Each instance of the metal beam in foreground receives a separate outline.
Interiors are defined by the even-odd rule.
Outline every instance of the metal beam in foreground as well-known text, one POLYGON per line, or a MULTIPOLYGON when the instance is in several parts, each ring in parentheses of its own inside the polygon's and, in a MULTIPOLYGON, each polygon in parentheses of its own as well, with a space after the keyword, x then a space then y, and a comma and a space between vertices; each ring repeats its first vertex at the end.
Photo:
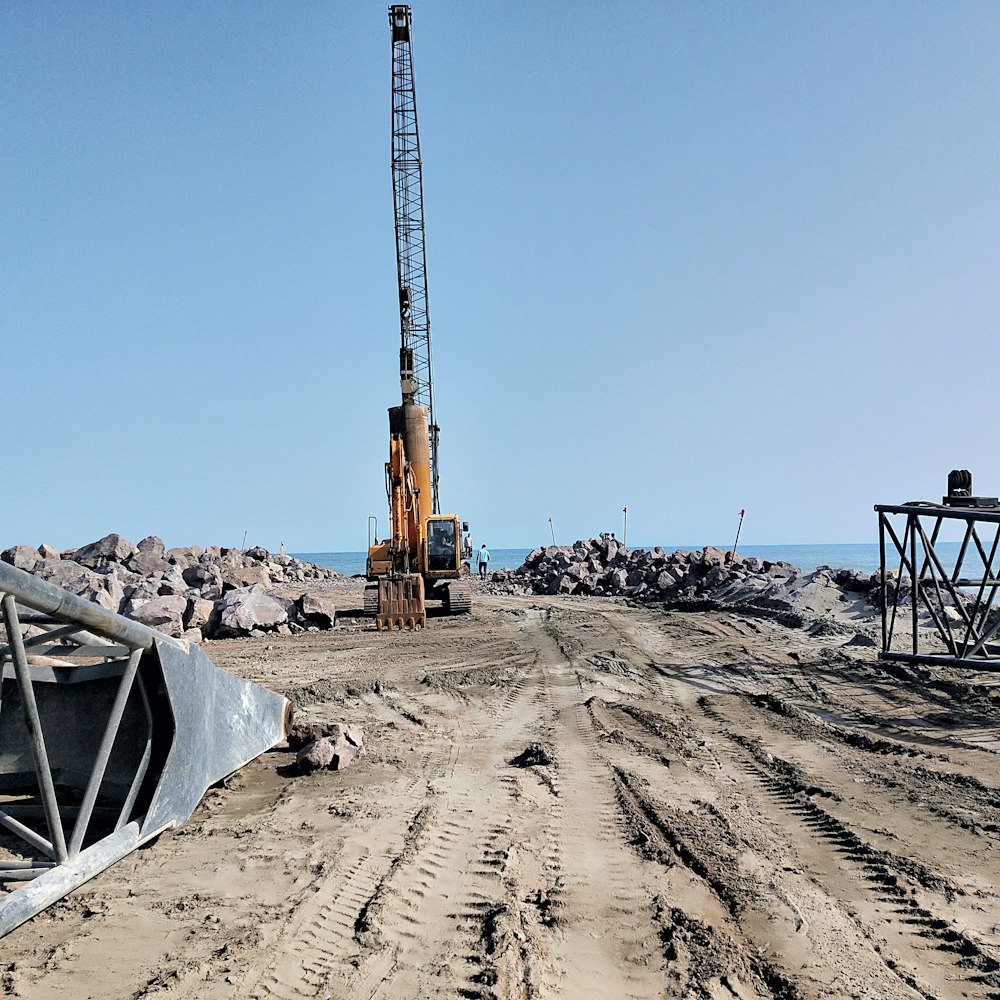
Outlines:
POLYGON ((0 638, 0 937, 162 832, 186 822, 209 787, 283 740, 291 710, 286 698, 216 668, 199 647, 167 636, 0 562, 0 604, 5 635, 0 638))
POLYGON ((995 498, 972 497, 970 474, 959 469, 949 477, 949 494, 940 504, 915 502, 898 505, 875 505, 879 526, 881 577, 882 637, 880 659, 1000 672, 1000 609, 994 608, 1000 582, 1000 506, 995 498), (957 554, 945 553, 940 541, 943 531, 961 534, 957 554), (919 621, 925 611, 940 642, 930 642, 919 621), (962 482, 963 474, 967 485, 953 488, 953 482, 962 482))

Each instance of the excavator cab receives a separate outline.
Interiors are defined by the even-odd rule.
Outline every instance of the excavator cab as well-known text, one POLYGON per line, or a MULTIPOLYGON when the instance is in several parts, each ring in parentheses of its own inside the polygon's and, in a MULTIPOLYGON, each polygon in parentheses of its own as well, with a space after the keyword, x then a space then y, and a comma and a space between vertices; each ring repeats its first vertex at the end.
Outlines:
POLYGON ((460 537, 458 527, 458 518, 453 515, 436 515, 428 518, 426 524, 424 567, 427 577, 433 577, 447 575, 452 576, 460 570, 460 537))

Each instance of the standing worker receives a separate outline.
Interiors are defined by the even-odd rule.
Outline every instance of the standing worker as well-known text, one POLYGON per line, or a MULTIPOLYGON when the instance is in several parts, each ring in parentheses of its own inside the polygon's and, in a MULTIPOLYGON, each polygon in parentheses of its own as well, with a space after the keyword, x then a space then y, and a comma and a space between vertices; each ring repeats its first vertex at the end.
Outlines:
POLYGON ((470 531, 466 530, 462 541, 463 553, 463 558, 471 559, 473 552, 473 545, 471 533, 470 531))
POLYGON ((490 554, 484 542, 481 548, 477 553, 477 560, 480 578, 484 580, 486 579, 487 568, 490 557, 490 554))

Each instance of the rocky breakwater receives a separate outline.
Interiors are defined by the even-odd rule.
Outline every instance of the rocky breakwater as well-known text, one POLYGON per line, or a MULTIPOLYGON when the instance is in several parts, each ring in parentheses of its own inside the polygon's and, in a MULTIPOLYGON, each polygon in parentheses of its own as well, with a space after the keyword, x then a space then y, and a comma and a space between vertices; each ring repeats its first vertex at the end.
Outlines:
POLYGON ((533 550, 518 569, 491 573, 490 589, 498 593, 525 594, 618 596, 679 606, 730 605, 752 605, 773 610, 803 610, 821 615, 847 603, 856 604, 877 594, 878 577, 853 570, 822 568, 808 574, 785 562, 769 562, 753 556, 744 556, 709 546, 699 551, 627 549, 614 540, 590 539, 567 546, 549 546, 533 550))
POLYGON ((190 640, 233 637, 273 631, 288 633, 333 627, 337 610, 327 597, 309 592, 309 585, 340 578, 333 571, 258 547, 246 550, 195 546, 166 549, 162 540, 152 535, 135 544, 115 533, 93 543, 62 552, 48 545, 34 546, 18 545, 0 552, 0 559, 101 605, 171 635, 190 640))

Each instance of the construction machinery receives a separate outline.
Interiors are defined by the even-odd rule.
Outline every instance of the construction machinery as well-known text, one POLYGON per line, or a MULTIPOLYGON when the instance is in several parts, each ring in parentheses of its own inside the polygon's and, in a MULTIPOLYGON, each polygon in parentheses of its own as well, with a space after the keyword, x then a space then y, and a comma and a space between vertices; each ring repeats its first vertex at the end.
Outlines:
POLYGON ((427 291, 422 177, 410 33, 413 13, 408 5, 391 5, 388 12, 392 36, 392 168, 401 345, 399 355, 402 404, 389 409, 390 450, 385 472, 391 531, 385 541, 370 533, 364 610, 375 617, 378 628, 426 625, 426 600, 440 600, 448 613, 471 612, 472 594, 463 574, 459 516, 440 511, 438 460, 439 429, 434 414, 429 315, 427 291))

